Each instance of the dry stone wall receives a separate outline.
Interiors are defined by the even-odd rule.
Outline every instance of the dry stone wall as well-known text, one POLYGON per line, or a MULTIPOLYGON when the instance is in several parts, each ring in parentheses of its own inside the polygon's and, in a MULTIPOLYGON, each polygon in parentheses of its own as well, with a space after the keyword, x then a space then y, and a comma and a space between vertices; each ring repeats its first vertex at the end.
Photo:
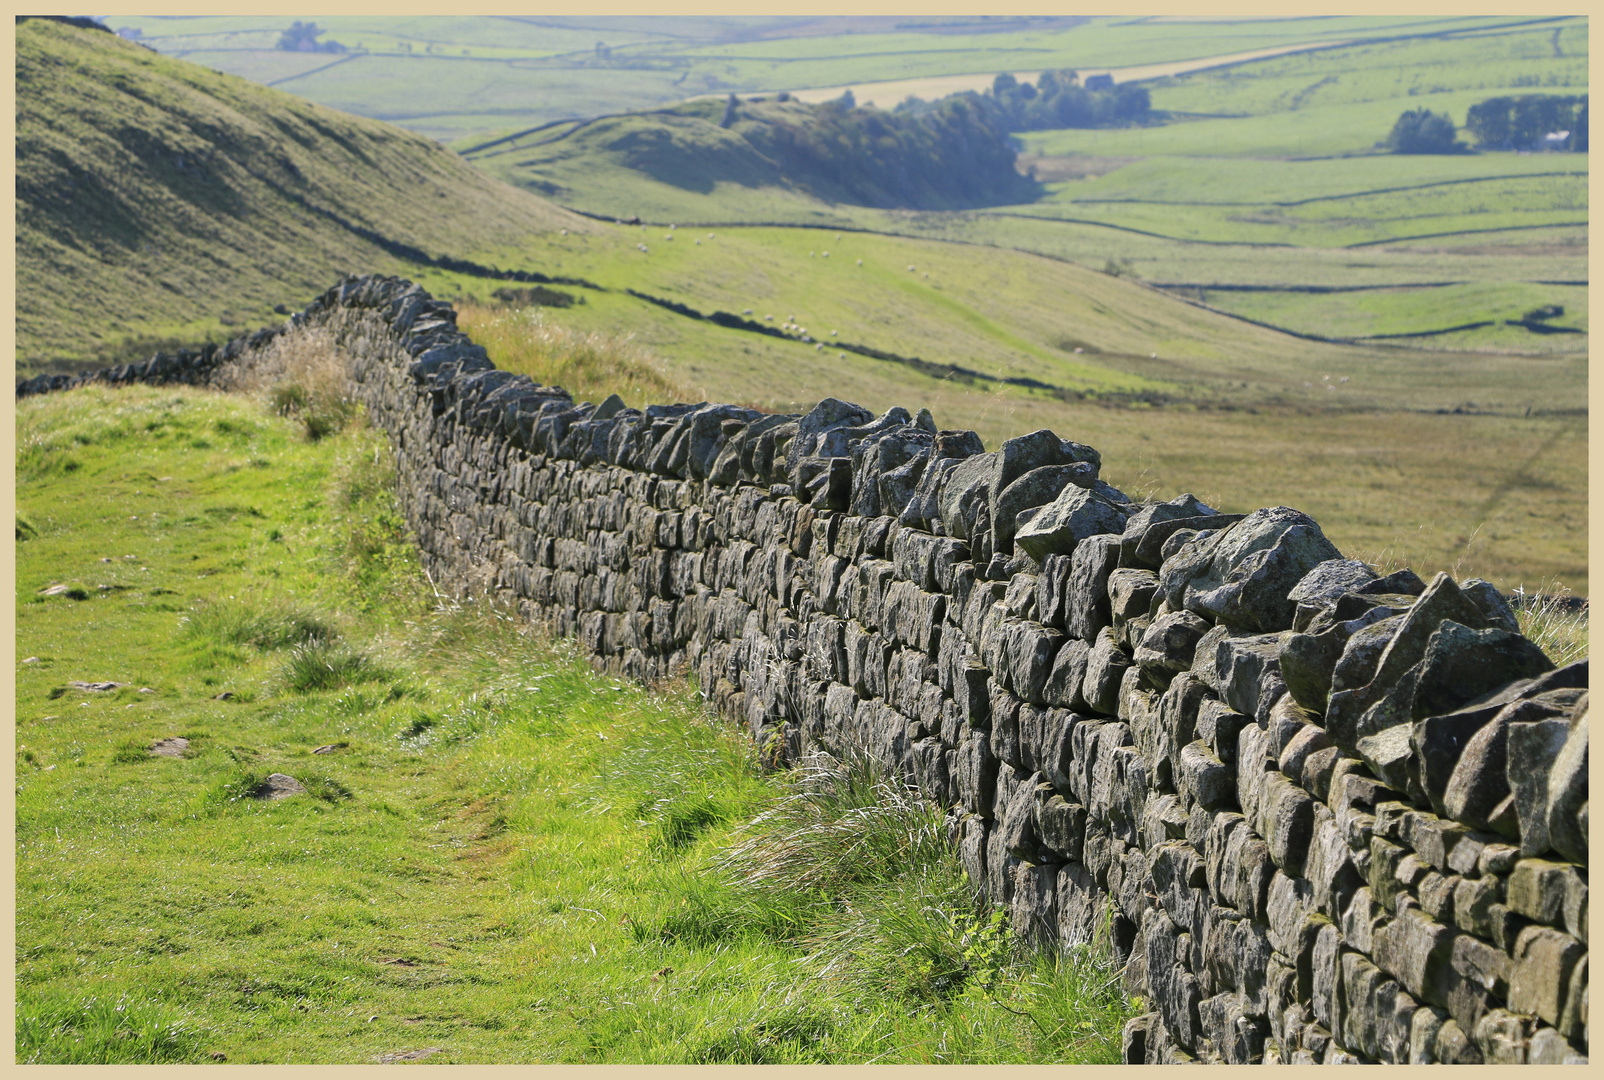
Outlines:
POLYGON ((927 412, 871 412, 830 398, 804 415, 771 415, 730 405, 596 406, 499 370, 455 327, 453 311, 408 282, 349 278, 289 322, 332 333, 350 359, 360 396, 397 451, 402 503, 436 583, 464 595, 496 598, 577 637, 595 663, 645 680, 683 671, 777 758, 862 748, 949 811, 950 836, 972 881, 1010 911, 1015 932, 1045 948, 1109 947, 1150 1009, 1123 1032, 1127 1062, 1584 1062, 1587 1045, 1587 661, 1559 668, 1519 632, 1508 604, 1488 582, 1380 574, 1338 552, 1312 519, 1286 506, 1224 515, 1190 497, 1141 504, 1101 481, 1097 451, 1042 430, 985 451, 974 432, 938 430, 927 412))

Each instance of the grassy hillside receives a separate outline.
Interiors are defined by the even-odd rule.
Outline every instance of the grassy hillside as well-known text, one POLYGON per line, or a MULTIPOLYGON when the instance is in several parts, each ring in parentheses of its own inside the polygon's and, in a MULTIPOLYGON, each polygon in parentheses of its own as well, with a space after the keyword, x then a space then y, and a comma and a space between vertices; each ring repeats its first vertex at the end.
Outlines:
POLYGON ((491 172, 553 198, 576 195, 594 205, 593 180, 600 174, 677 191, 690 201, 721 188, 753 191, 762 206, 777 194, 793 202, 935 209, 1004 204, 1033 196, 1036 186, 1014 169, 1015 151, 1006 144, 1004 132, 961 104, 918 118, 832 103, 817 105, 761 98, 732 107, 724 100, 703 100, 651 112, 555 126, 525 138, 492 141, 471 158, 491 172))
POLYGON ((286 53, 273 48, 290 16, 116 16, 108 24, 137 29, 153 47, 204 65, 283 87, 325 105, 394 122, 444 141, 515 130, 553 120, 656 107, 708 93, 776 91, 928 76, 1060 68, 1096 69, 1189 60, 1294 44, 1428 34, 1526 21, 1518 18, 1352 16, 1272 19, 879 17, 422 17, 320 16, 316 24, 351 51, 343 55, 286 53))
MULTIPOLYGON (((1117 1062, 1120 1026, 1133 1010, 1095 956, 1033 957, 1012 948, 1006 928, 975 904, 935 809, 881 790, 873 858, 813 892, 781 872, 767 888, 742 885, 742 872, 807 830, 750 823, 796 789, 761 764, 745 731, 710 717, 682 683, 653 692, 592 673, 573 650, 519 631, 504 615, 438 609, 399 523, 379 434, 355 429, 316 442, 258 402, 182 389, 87 390, 19 402, 17 502, 30 537, 17 543, 16 1060, 27 1063, 518 1062, 1117 1062), (273 773, 294 777, 304 793, 263 799, 262 782, 273 773), (108 496, 130 513, 103 513, 108 496)), ((840 797, 807 821, 824 842, 860 801, 840 797)))
POLYGON ((193 64, 172 60, 108 34, 33 19, 17 26, 17 317, 19 373, 72 362, 115 360, 164 339, 195 340, 271 320, 274 304, 301 304, 345 270, 404 269, 408 263, 358 231, 367 230, 437 255, 454 255, 586 222, 533 196, 495 182, 428 140, 380 123, 346 115, 193 64))

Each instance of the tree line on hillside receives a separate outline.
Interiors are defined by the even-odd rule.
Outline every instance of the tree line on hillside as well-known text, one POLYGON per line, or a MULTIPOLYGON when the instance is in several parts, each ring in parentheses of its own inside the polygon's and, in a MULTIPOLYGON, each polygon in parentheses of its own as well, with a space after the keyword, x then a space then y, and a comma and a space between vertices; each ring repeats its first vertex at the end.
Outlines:
MULTIPOLYGON (((1037 186, 1015 170, 1016 151, 1009 145, 1005 133, 985 111, 963 96, 945 99, 919 114, 859 107, 849 93, 809 109, 805 123, 791 120, 793 114, 752 116, 764 122, 737 126, 734 130, 780 167, 789 178, 821 195, 865 206, 943 209, 1024 201, 1035 195, 1037 186)), ((738 115, 737 107, 727 103, 722 126, 733 127, 738 115)))
POLYGON ((1465 129, 1476 138, 1481 146, 1498 149, 1561 149, 1579 152, 1587 151, 1588 96, 1525 95, 1516 97, 1495 97, 1471 106, 1467 114, 1465 129), (1563 145, 1545 146, 1548 135, 1567 132, 1563 139, 1554 141, 1563 145))
MULTIPOLYGON (((1544 150, 1586 152, 1588 148, 1588 96, 1525 95, 1493 97, 1469 107, 1464 130, 1475 138, 1479 148, 1493 150, 1544 150)), ((1467 146, 1456 139, 1457 132, 1448 113, 1437 114, 1423 108, 1403 112, 1381 145, 1396 154, 1445 154, 1466 152, 1467 146)))
POLYGON ((967 91, 927 102, 911 97, 890 111, 858 105, 850 89, 839 98, 810 108, 801 122, 795 113, 743 113, 737 96, 730 94, 717 124, 735 131, 776 164, 791 180, 823 197, 867 206, 942 209, 1023 202, 1036 197, 1039 188, 1015 169, 1017 153, 1008 137, 1013 132, 1073 127, 1127 126, 1153 118, 1148 91, 1134 84, 1087 89, 1073 70, 1044 71, 1035 85, 1001 73, 986 92, 967 91))
POLYGON ((909 98, 896 107, 895 112, 922 116, 957 99, 966 101, 1000 131, 1013 132, 1075 128, 1123 127, 1143 123, 1153 118, 1149 90, 1136 84, 1113 84, 1111 80, 1094 90, 1082 84, 1075 70, 1043 71, 1034 85, 1005 72, 997 75, 991 88, 983 93, 966 91, 927 103, 917 98, 909 98))

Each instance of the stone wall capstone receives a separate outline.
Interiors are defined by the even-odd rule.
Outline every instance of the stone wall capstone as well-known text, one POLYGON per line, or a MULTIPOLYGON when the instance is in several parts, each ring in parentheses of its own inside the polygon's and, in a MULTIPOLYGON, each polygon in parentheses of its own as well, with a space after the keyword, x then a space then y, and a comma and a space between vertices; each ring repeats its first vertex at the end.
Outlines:
POLYGON ((1342 556, 1311 518, 1286 506, 1222 515, 1191 496, 1141 504, 1101 480, 1098 451, 1043 429, 986 451, 974 432, 937 430, 928 412, 871 411, 829 398, 803 415, 771 415, 727 404, 576 404, 567 393, 497 369, 420 286, 390 277, 347 278, 281 327, 190 353, 81 377, 45 376, 18 385, 19 396, 90 382, 212 382, 217 370, 281 334, 314 327, 337 339, 370 417, 395 448, 401 504, 438 587, 503 602, 576 638, 596 665, 648 680, 682 672, 780 759, 860 748, 948 810, 949 836, 972 882, 1010 913, 1014 932, 1044 948, 1108 947, 1150 1010, 1123 1031, 1126 1062, 1581 1062, 1587 1050, 1587 660, 1558 668, 1520 631, 1505 599, 1485 581, 1386 574, 1342 556))

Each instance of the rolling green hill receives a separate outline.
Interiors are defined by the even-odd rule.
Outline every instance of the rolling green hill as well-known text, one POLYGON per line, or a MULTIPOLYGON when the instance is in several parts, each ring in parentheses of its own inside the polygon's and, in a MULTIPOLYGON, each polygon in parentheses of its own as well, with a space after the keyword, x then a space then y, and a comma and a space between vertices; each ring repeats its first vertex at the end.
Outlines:
POLYGON ((411 266, 398 244, 452 256, 564 227, 584 230, 585 220, 492 180, 427 139, 375 121, 349 116, 98 33, 38 19, 17 25, 16 224, 18 371, 113 360, 166 339, 193 340, 268 321, 276 304, 302 304, 342 271, 411 266))
MULTIPOLYGON (((1437 252, 1319 252, 1321 263, 1291 247, 1189 245, 1091 226, 976 213, 920 213, 846 207, 758 186, 749 190, 777 206, 823 208, 829 228, 776 225, 645 227, 582 218, 486 176, 425 140, 158 55, 103 34, 32 22, 19 27, 19 371, 43 356, 91 367, 162 338, 219 338, 269 318, 273 303, 301 305, 344 269, 403 272, 445 298, 488 304, 500 282, 443 265, 438 256, 586 281, 568 308, 467 308, 463 325, 492 344, 492 359, 514 370, 534 363, 517 345, 519 334, 545 324, 603 343, 628 341, 683 399, 737 400, 790 411, 834 394, 876 407, 929 405, 943 426, 976 428, 989 443, 1044 426, 1100 447, 1111 483, 1164 498, 1189 489, 1225 510, 1288 503, 1315 515, 1344 551, 1427 570, 1461 564, 1504 585, 1586 587, 1586 356, 1574 351, 1529 356, 1346 346, 1301 339, 1211 310, 1186 295, 1075 263, 1085 252, 1047 250, 1064 235, 1135 237, 1152 264, 1180 274, 1173 251, 1206 251, 1220 272, 1259 273, 1282 285, 1307 265, 1338 281, 1375 275, 1351 264, 1391 262, 1426 281, 1437 252), (765 326, 806 328, 778 338, 699 318, 721 312, 765 326)), ((722 187, 682 205, 720 211, 722 187)), ((598 167, 597 180, 622 184, 636 172, 598 167)), ((1466 265, 1497 266, 1500 256, 1459 252, 1466 265)), ((1403 316, 1382 309, 1370 315, 1381 333, 1403 316)))
POLYGON ((663 110, 556 126, 542 132, 534 144, 518 139, 481 144, 477 158, 530 189, 555 197, 586 193, 595 174, 622 175, 694 196, 710 194, 719 186, 781 194, 813 203, 932 209, 1004 204, 1034 195, 1035 185, 1015 170, 1015 152, 1005 143, 1005 134, 974 110, 957 103, 919 118, 833 102, 817 105, 759 97, 736 104, 715 100, 692 102, 663 110))
POLYGON ((1012 206, 989 206, 968 213, 878 212, 852 200, 812 198, 794 186, 719 169, 713 157, 693 187, 638 165, 612 149, 606 133, 628 128, 636 139, 691 148, 690 135, 659 112, 542 128, 486 145, 459 141, 458 148, 486 171, 589 213, 704 225, 787 222, 962 241, 1031 251, 1152 282, 1194 302, 1313 337, 1389 341, 1423 349, 1582 354, 1586 348, 1587 154, 1489 152, 1454 155, 1391 155, 1375 149, 1402 110, 1418 107, 1447 112, 1460 124, 1470 106, 1493 95, 1554 87, 1573 94, 1587 89, 1586 21, 1573 19, 1421 37, 1399 32, 1396 39, 1307 52, 1148 81, 1154 105, 1171 119, 1162 125, 1022 132, 1019 165, 1042 181, 1035 198, 1012 206), (1525 312, 1561 306, 1565 314, 1536 329, 1521 324, 1525 312))

